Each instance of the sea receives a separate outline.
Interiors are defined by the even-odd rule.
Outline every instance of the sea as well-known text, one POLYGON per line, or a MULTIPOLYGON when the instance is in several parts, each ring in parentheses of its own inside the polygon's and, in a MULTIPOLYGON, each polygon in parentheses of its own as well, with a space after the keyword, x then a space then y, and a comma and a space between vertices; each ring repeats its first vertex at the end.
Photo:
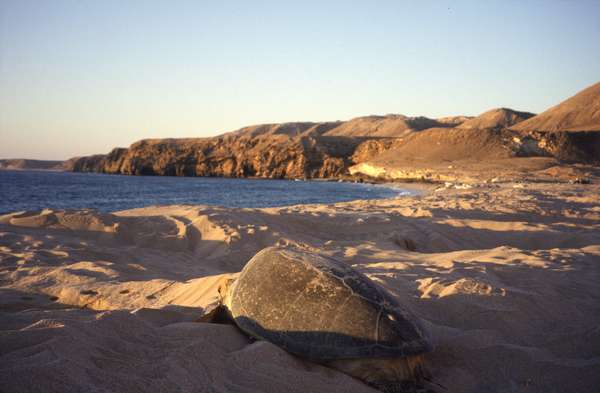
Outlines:
POLYGON ((196 205, 200 204, 249 208, 275 207, 300 204, 329 204, 347 201, 367 199, 381 199, 409 195, 412 191, 385 185, 377 185, 360 183, 317 181, 304 181, 194 177, 140 176, 108 175, 103 174, 43 171, 0 171, 0 214, 11 212, 39 210, 46 208, 57 209, 76 209, 87 208, 105 212, 110 212, 155 205, 188 204, 196 205))

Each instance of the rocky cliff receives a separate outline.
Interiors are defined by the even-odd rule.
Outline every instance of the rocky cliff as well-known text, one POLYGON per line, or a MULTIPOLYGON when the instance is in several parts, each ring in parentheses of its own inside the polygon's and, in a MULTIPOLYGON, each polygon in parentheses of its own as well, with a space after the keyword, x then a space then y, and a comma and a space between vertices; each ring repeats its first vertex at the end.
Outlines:
POLYGON ((126 149, 121 148, 115 149, 106 155, 84 157, 73 160, 72 167, 73 171, 134 175, 201 176, 281 178, 329 178, 341 176, 344 172, 352 153, 360 142, 361 138, 332 137, 317 134, 307 135, 268 134, 255 136, 234 134, 205 139, 181 139, 143 140, 135 143, 126 149))

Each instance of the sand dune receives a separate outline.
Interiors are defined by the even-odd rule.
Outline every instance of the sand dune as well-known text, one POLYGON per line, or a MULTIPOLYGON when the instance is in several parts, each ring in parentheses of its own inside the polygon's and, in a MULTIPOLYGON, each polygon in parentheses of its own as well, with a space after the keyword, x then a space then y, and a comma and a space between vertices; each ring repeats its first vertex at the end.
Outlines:
POLYGON ((91 211, 50 211, 15 213, 0 217, 0 341, 0 383, 3 391, 18 392, 51 391, 125 391, 308 392, 366 392, 374 390, 341 373, 297 358, 266 342, 253 342, 234 327, 196 322, 216 300, 219 282, 237 273, 254 253, 268 245, 289 245, 330 255, 357 268, 382 285, 425 322, 437 347, 427 358, 438 392, 594 392, 600 382, 600 202, 598 185, 558 185, 502 183, 468 189, 423 187, 419 196, 386 200, 262 209, 229 209, 205 206, 161 206, 104 214, 91 211))

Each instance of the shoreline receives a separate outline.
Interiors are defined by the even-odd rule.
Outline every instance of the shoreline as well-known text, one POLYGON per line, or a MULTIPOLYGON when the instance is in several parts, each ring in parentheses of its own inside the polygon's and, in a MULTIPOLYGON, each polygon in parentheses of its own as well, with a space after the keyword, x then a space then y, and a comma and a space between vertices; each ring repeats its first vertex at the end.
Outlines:
POLYGON ((83 175, 42 171, 7 171, 0 181, 6 186, 0 194, 3 200, 0 209, 4 214, 16 210, 38 210, 50 207, 54 209, 90 208, 106 212, 155 205, 167 205, 178 204, 223 206, 255 208, 264 207, 278 207, 305 204, 327 204, 365 199, 383 199, 411 195, 419 192, 417 187, 409 187, 396 183, 367 183, 318 180, 295 181, 284 179, 241 178, 227 178, 217 177, 188 179, 155 177, 127 178, 112 176, 83 175), (48 195, 47 197, 35 195, 26 188, 29 183, 36 183, 36 191, 48 195), (63 183, 69 187, 69 198, 60 198, 63 183), (247 199, 241 198, 239 193, 249 192, 247 199), (216 188, 222 190, 211 194, 211 189, 216 188), (262 180, 275 180, 271 183, 263 183, 262 180), (135 198, 127 200, 132 192, 135 198), (11 188, 11 182, 15 182, 15 186, 11 188))

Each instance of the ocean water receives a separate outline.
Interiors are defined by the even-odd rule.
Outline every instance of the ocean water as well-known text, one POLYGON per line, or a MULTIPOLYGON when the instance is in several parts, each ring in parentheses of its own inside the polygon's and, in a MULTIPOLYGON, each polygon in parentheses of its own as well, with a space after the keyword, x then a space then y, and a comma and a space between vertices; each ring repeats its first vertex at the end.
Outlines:
POLYGON ((311 181, 265 180, 189 177, 156 177, 112 175, 81 173, 36 171, 0 171, 0 213, 48 208, 58 209, 77 208, 90 208, 105 212, 109 212, 154 205, 181 204, 204 204, 231 207, 270 207, 300 204, 325 203, 325 204, 362 199, 377 199, 388 198, 410 193, 409 191, 382 185, 311 181))

